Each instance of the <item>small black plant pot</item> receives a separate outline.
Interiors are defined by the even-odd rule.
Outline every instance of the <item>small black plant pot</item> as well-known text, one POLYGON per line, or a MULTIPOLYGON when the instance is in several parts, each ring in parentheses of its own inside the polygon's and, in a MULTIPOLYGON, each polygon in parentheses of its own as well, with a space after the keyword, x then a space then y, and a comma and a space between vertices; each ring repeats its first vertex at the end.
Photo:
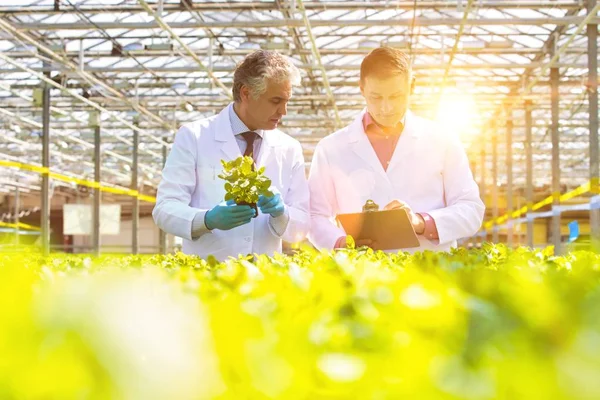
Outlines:
POLYGON ((236 202, 237 205, 247 205, 254 209, 255 211, 255 216, 252 218, 256 218, 258 215, 258 208, 256 203, 240 202, 238 203, 236 202))

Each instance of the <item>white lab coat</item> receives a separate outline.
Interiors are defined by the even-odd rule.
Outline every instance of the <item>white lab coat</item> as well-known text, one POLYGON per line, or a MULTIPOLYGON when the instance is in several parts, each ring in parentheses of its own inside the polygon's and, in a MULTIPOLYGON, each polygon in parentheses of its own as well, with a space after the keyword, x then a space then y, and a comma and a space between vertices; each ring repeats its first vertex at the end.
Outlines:
POLYGON ((179 129, 162 173, 162 179, 158 187, 157 200, 153 215, 156 224, 164 231, 183 238, 183 252, 204 257, 213 254, 219 261, 231 256, 236 257, 240 254, 271 254, 282 251, 282 240, 290 242, 301 241, 308 232, 310 222, 309 211, 309 195, 302 149, 298 141, 278 130, 264 131, 257 163, 258 167, 265 167, 265 174, 272 180, 272 188, 281 195, 289 211, 289 224, 281 237, 276 233, 269 222, 270 215, 260 214, 248 224, 226 231, 214 230, 195 240, 191 238, 192 222, 197 213, 202 213, 202 220, 205 213, 224 200, 224 181, 218 177, 222 170, 221 160, 230 161, 242 155, 231 128, 227 107, 217 115, 184 125, 179 129))
POLYGON ((339 237, 345 235, 345 231, 334 222, 337 214, 361 212, 366 201, 371 198, 382 208, 394 199, 405 201, 414 212, 424 212, 431 215, 438 229, 439 241, 431 241, 418 234, 420 248, 405 249, 411 252, 428 249, 445 251, 456 246, 456 239, 470 236, 477 232, 482 223, 485 207, 479 196, 479 189, 473 178, 465 152, 457 136, 431 121, 418 117, 407 110, 404 130, 399 140, 387 171, 382 166, 363 129, 364 109, 350 125, 321 140, 315 150, 309 176, 311 211, 311 230, 308 239, 319 248, 332 249, 339 237))

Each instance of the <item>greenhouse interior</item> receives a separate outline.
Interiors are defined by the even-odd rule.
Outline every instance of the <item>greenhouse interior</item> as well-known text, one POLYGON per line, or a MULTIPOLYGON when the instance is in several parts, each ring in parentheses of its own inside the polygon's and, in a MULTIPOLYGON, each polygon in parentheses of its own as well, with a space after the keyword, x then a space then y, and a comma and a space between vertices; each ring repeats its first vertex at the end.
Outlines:
MULTIPOLYGON (((13 399, 534 399, 600 399, 600 359, 600 148, 598 132, 598 30, 600 2, 588 0, 3 0, 0 5, 0 325, 7 326, 0 339, 0 398, 13 399), (427 169, 423 164, 441 164, 439 201, 456 215, 447 222, 440 211, 413 200, 436 183, 426 179, 406 189, 406 221, 416 251, 400 251, 404 246, 381 247, 353 238, 347 225, 329 219, 330 227, 344 234, 333 246, 316 244, 315 212, 360 213, 343 204, 344 192, 326 206, 315 205, 332 192, 319 173, 336 176, 334 144, 362 117, 371 159, 380 156, 363 119, 374 115, 363 78, 365 60, 382 48, 407 57, 414 84, 402 128, 417 120, 435 126, 439 147, 457 137, 464 175, 449 177, 460 165, 447 150, 427 149, 419 165, 404 164, 403 183, 427 169), (196 166, 204 162, 196 152, 204 151, 213 161, 212 149, 186 150, 186 127, 208 126, 194 137, 205 137, 226 109, 251 131, 268 128, 252 127, 236 105, 258 102, 233 90, 243 63, 256 53, 280 55, 299 74, 276 127, 304 167, 284 193, 261 197, 278 201, 282 210, 268 214, 259 199, 252 240, 262 246, 235 247, 244 227, 224 228, 214 216, 230 203, 223 203, 179 222, 180 214, 167 214, 174 191, 186 192, 180 206, 193 211, 203 171, 182 175, 183 155, 194 154, 196 166), (465 194, 468 186, 473 189, 482 214, 472 222, 451 204, 465 194), (431 226, 448 247, 422 246, 431 226), (274 223, 282 217, 301 233, 279 234, 274 223), (206 232, 198 239, 193 232, 198 214, 206 232), (293 204, 289 197, 303 191, 306 197, 293 204), (181 236, 178 224, 193 233, 181 236)), ((353 174, 330 184, 362 191, 369 179, 350 187, 353 174)), ((288 172, 265 170, 273 185, 288 172)), ((268 136, 258 134, 261 153, 268 147, 268 136)))

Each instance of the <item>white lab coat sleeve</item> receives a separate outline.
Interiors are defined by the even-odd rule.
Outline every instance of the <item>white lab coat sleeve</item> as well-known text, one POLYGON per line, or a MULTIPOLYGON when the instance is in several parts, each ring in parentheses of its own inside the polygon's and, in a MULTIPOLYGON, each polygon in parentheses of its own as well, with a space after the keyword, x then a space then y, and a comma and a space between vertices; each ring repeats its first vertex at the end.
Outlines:
POLYGON ((208 210, 190 207, 192 196, 196 188, 196 171, 197 147, 195 135, 188 127, 183 126, 178 131, 162 172, 162 178, 158 187, 156 204, 153 210, 153 218, 158 227, 164 231, 188 240, 192 240, 192 223, 197 214, 202 213, 197 217, 204 221, 204 215, 208 210))
POLYGON ((474 235, 480 229, 484 216, 485 206, 480 197, 478 185, 474 180, 464 148, 456 135, 450 134, 446 141, 443 170, 443 182, 446 207, 435 210, 428 211, 429 215, 434 219, 438 232, 440 244, 451 242, 458 239, 474 235))
POLYGON ((292 167, 290 184, 286 194, 282 196, 287 209, 287 213, 289 218, 282 234, 278 230, 282 228, 279 223, 277 231, 269 222, 269 229, 273 235, 287 242, 294 243, 304 240, 310 228, 309 201, 309 193, 305 170, 305 163, 302 148, 299 142, 295 142, 292 151, 292 167))
POLYGON ((311 219, 311 229, 309 235, 309 239, 313 245, 320 249, 333 249, 337 241, 341 236, 345 236, 344 230, 336 225, 334 221, 338 211, 337 199, 330 166, 327 157, 326 150, 321 144, 317 145, 313 156, 309 176, 310 201, 311 219))

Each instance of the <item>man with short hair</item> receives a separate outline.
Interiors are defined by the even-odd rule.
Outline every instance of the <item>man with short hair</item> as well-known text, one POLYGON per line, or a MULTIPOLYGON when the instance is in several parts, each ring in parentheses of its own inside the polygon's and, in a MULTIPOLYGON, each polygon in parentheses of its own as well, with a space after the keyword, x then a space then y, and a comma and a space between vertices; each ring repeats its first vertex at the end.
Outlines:
POLYGON ((310 220, 308 212, 309 198, 303 153, 300 143, 276 128, 287 111, 287 104, 292 94, 292 86, 300 81, 299 72, 288 58, 275 52, 259 50, 247 56, 234 72, 233 93, 234 101, 215 116, 186 124, 179 129, 164 168, 153 216, 156 223, 164 231, 183 238, 183 252, 203 256, 213 255, 220 260, 241 254, 272 254, 282 250, 282 240, 289 242, 300 242, 308 232, 310 220), (221 160, 231 161, 243 155, 254 157, 256 168, 265 167, 265 175, 271 178, 274 197, 261 196, 258 201, 259 215, 255 219, 255 210, 247 205, 236 205, 232 201, 224 202, 224 181, 218 178, 222 170, 221 160))
MULTIPOLYGON (((381 47, 372 51, 362 62, 360 72, 360 90, 366 101, 367 106, 352 123, 320 141, 314 152, 309 177, 311 220, 310 240, 316 247, 328 249, 346 247, 346 232, 335 223, 335 217, 340 214, 361 212, 366 201, 371 199, 384 209, 405 208, 421 246, 406 250, 447 250, 456 245, 457 239, 473 235, 481 226, 485 208, 469 167, 468 159, 458 137, 437 124, 414 115, 408 108, 414 85, 409 57, 401 51, 390 47, 381 47)), ((358 244, 378 247, 369 237, 358 244)))

